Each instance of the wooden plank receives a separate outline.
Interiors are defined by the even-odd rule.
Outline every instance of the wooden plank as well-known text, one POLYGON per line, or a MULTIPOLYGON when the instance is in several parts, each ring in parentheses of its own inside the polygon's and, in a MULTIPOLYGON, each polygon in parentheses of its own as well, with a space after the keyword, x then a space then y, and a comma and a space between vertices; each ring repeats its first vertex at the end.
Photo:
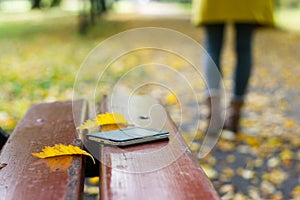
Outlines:
POLYGON ((114 96, 111 102, 104 102, 105 105, 110 105, 109 111, 122 113, 132 123, 137 125, 166 130, 170 132, 171 136, 169 141, 156 142, 123 148, 118 148, 106 146, 102 148, 101 156, 100 189, 100 199, 120 200, 127 199, 133 200, 136 199, 170 199, 174 200, 191 199, 219 199, 217 193, 191 153, 177 129, 175 125, 163 107, 153 98, 142 96, 131 96, 130 98, 122 96, 114 96))
POLYGON ((84 179, 83 166, 83 160, 82 156, 67 156, 44 159, 39 159, 31 155, 32 152, 38 152, 42 150, 44 146, 52 146, 57 143, 70 144, 74 143, 78 137, 74 123, 74 120, 81 120, 84 115, 86 104, 83 100, 74 101, 73 108, 75 114, 73 118, 72 101, 63 102, 45 103, 32 105, 21 121, 17 126, 6 144, 3 148, 0 157, 0 162, 8 165, 0 170, 0 194, 1 198, 6 200, 15 199, 29 200, 38 199, 48 200, 59 199, 82 199, 83 183, 84 179))

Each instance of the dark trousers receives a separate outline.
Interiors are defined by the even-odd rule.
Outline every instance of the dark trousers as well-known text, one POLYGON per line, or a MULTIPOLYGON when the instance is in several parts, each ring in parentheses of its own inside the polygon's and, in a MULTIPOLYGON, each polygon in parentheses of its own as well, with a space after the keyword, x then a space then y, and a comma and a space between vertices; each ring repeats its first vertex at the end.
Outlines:
MULTIPOLYGON (((251 73, 252 63, 252 46, 251 48, 252 41, 252 37, 255 26, 254 24, 247 24, 238 23, 234 24, 235 36, 235 49, 237 57, 236 67, 235 65, 234 79, 233 98, 236 99, 243 99, 246 92, 247 87, 249 78, 251 73)), ((213 77, 213 67, 217 67, 220 73, 222 74, 222 69, 220 63, 221 52, 224 38, 224 32, 225 24, 210 24, 205 26, 206 35, 205 40, 205 45, 209 55, 214 63, 211 62, 210 58, 206 58, 205 67, 206 78, 207 78, 208 89, 212 91, 218 91, 220 87, 221 80, 217 77, 213 77)))

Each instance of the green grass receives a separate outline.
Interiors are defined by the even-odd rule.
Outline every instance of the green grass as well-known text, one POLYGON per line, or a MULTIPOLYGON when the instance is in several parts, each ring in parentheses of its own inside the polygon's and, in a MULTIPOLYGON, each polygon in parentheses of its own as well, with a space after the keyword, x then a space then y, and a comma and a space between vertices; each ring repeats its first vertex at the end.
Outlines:
POLYGON ((32 103, 72 99, 73 85, 78 71, 82 63, 88 54, 103 40, 125 29, 121 22, 110 21, 101 18, 94 27, 90 29, 86 35, 80 35, 78 31, 79 17, 73 13, 68 14, 48 11, 31 11, 15 15, 0 13, 0 75, 1 73, 0 86, 1 90, 0 97, 0 127, 11 132, 15 126, 25 113, 28 108, 32 103))
POLYGON ((1 76, 0 83, 1 92, 0 117, 0 126, 6 130, 11 131, 31 104, 36 102, 71 99, 72 95, 72 89, 76 73, 85 57, 96 44, 104 38, 99 37, 97 38, 88 36, 84 37, 80 36, 77 31, 77 17, 71 16, 68 17, 48 19, 39 21, 19 21, 7 22, 0 24, 0 72, 1 76))
MULTIPOLYGON (((0 97, 0 126, 10 132, 21 118, 32 103, 59 100, 71 99, 73 86, 77 71, 87 55, 95 46, 108 37, 131 27, 132 21, 115 21, 102 19, 98 21, 97 25, 89 31, 87 35, 83 36, 78 33, 78 17, 72 13, 67 13, 57 10, 55 11, 32 11, 24 13, 13 14, 9 13, 0 13, 0 75, 1 73, 0 86, 1 90, 0 97)), ((298 10, 278 10, 276 13, 276 19, 278 26, 290 30, 300 31, 299 25, 300 13, 298 10)), ((142 22, 141 26, 146 26, 142 22)))

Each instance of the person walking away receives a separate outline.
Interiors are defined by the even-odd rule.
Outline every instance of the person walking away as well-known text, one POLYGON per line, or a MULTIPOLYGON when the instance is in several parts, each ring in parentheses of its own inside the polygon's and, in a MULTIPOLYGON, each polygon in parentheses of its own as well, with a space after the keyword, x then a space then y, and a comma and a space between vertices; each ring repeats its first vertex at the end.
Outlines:
MULTIPOLYGON (((227 23, 232 23, 235 31, 235 50, 237 56, 233 79, 233 95, 232 93, 230 104, 226 113, 226 117, 224 125, 224 129, 237 133, 238 131, 240 115, 244 102, 252 67, 252 44, 253 32, 258 25, 267 25, 274 26, 273 9, 273 0, 205 0, 193 0, 192 23, 197 26, 203 26, 205 29, 205 37, 204 44, 209 55, 214 62, 214 64, 210 62, 208 57, 205 58, 205 75, 209 94, 207 98, 207 103, 209 107, 209 116, 217 116, 217 113, 213 114, 210 105, 213 103, 219 103, 220 99, 220 78, 212 76, 212 68, 216 66, 222 75, 222 70, 220 58, 222 47, 224 40, 224 29, 227 23)), ((220 109, 214 109, 219 113, 220 109)))

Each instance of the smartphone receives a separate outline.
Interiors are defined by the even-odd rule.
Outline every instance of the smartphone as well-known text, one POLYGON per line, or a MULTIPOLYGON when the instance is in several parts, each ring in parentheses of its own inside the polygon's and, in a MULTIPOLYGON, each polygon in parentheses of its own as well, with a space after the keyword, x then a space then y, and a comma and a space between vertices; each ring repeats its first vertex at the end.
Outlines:
POLYGON ((142 127, 130 127, 132 128, 128 128, 117 130, 108 131, 104 132, 90 133, 86 135, 87 140, 92 141, 98 142, 102 144, 118 146, 123 147, 121 146, 126 146, 156 141, 161 140, 168 140, 170 135, 169 132, 161 130, 154 129, 142 127))

